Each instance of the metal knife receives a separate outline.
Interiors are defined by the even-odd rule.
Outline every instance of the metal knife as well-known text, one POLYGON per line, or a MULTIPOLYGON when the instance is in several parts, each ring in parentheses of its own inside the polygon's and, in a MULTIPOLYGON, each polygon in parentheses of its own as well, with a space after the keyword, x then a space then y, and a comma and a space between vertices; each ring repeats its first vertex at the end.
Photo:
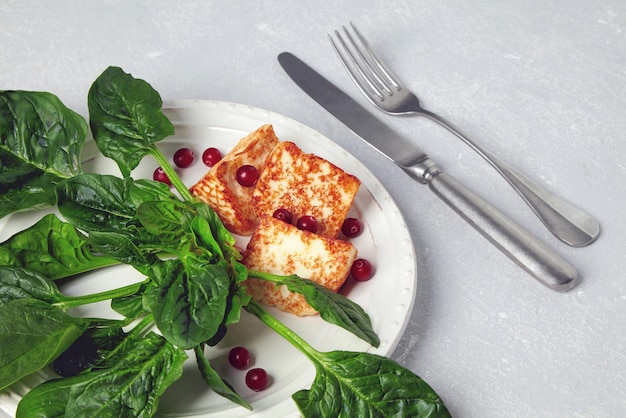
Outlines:
POLYGON ((291 53, 284 52, 278 55, 280 65, 296 84, 318 103, 343 123, 357 135, 399 166, 409 176, 420 183, 428 185, 433 192, 507 256, 540 282, 553 290, 566 291, 573 287, 577 278, 577 271, 571 264, 540 240, 499 210, 455 179, 441 170, 433 160, 417 146, 395 132, 345 93, 291 53))

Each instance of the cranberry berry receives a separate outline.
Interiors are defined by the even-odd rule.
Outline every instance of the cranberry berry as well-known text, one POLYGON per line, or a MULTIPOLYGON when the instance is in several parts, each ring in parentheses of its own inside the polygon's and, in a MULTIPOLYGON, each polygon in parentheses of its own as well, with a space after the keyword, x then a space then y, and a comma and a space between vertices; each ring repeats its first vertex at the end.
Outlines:
POLYGON ((374 271, 373 267, 369 261, 365 259, 356 259, 350 269, 350 273, 355 280, 360 281, 366 281, 370 279, 373 275, 374 271))
POLYGON ((252 390, 258 392, 263 390, 267 387, 269 382, 269 378, 267 373, 264 369, 260 368, 254 368, 249 370, 245 378, 246 385, 252 390))
POLYGON ((273 212, 273 217, 289 224, 291 224, 293 216, 291 212, 288 210, 284 208, 280 208, 273 212))
POLYGON ((222 158, 222 155, 218 148, 210 147, 205 150, 202 155, 202 160, 205 165, 209 167, 211 167, 218 163, 222 158))
POLYGON ((192 165, 194 158, 194 154, 192 150, 188 148, 180 148, 174 153, 173 160, 175 165, 180 168, 186 168, 192 165))
POLYGON ((301 230, 310 231, 308 232, 316 233, 318 229, 318 224, 315 218, 311 216, 306 215, 299 218, 296 223, 296 227, 301 230))
POLYGON ((172 183, 165 172, 162 167, 159 167, 154 171, 153 176, 153 180, 161 182, 171 186, 172 183))
POLYGON ((353 238, 359 236, 362 232, 362 224, 358 219, 354 218, 346 218, 342 225, 342 232, 345 236, 349 238, 353 238))
POLYGON ((251 187, 255 185, 259 177, 259 173, 255 166, 249 165, 243 165, 237 170, 236 177, 237 181, 241 186, 246 187, 251 187))
POLYGON ((228 356, 228 360, 231 366, 239 370, 243 370, 247 368, 250 364, 251 360, 250 354, 246 348, 238 346, 240 347, 235 347, 231 349, 228 356))

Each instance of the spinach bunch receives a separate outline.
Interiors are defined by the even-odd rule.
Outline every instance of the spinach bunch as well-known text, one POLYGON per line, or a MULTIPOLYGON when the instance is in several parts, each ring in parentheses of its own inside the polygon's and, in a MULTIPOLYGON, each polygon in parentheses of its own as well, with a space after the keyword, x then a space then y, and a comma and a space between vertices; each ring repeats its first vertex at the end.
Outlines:
POLYGON ((320 353, 252 300, 241 284, 250 277, 271 281, 303 295, 323 319, 346 329, 376 347, 380 343, 366 312, 359 305, 303 277, 275 275, 246 269, 232 237, 213 210, 193 197, 156 145, 159 141, 173 134, 175 128, 162 112, 162 98, 149 84, 110 66, 94 82, 88 93, 89 128, 101 153, 117 162, 121 177, 82 172, 79 156, 87 133, 87 123, 48 92, 0 91, 0 217, 19 211, 55 206, 59 214, 44 215, 39 222, 0 244, 0 339, 12 342, 0 344, 0 390, 49 365, 82 337, 87 336, 98 346, 98 356, 77 374, 44 382, 27 393, 18 406, 18 417, 36 416, 153 416, 161 394, 182 375, 183 363, 192 352, 205 381, 215 392, 246 408, 252 407, 219 376, 205 356, 205 348, 221 341, 230 324, 238 322, 244 309, 294 345, 311 360, 318 372, 311 388, 292 395, 304 416, 449 416, 440 398, 422 379, 385 357, 364 353, 339 351, 320 353), (92 295, 67 296, 56 283, 80 279, 82 273, 117 264, 128 264, 145 276, 144 281, 92 295), (178 194, 160 182, 132 179, 131 172, 145 156, 151 156, 165 171, 178 194), (68 310, 74 306, 110 300, 111 307, 123 317, 119 320, 73 317, 68 310), (150 329, 156 324, 159 334, 150 329))

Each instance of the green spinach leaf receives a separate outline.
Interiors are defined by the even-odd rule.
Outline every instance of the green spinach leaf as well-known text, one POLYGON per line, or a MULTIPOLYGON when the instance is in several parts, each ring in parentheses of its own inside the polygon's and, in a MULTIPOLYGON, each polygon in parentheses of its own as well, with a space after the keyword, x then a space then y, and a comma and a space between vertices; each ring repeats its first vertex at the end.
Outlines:
POLYGON ((241 260, 242 256, 235 247, 236 241, 233 235, 228 231, 215 211, 209 205, 196 201, 191 203, 197 212, 199 216, 206 220, 210 227, 211 234, 196 234, 201 237, 201 241, 207 248, 214 249, 213 253, 217 254, 221 253, 225 259, 241 260), (216 251, 215 246, 219 246, 222 251, 216 251))
POLYGON ((176 247, 180 249, 186 248, 191 251, 202 251, 209 255, 213 261, 233 258, 237 260, 241 259, 241 255, 234 247, 235 239, 225 228, 213 210, 207 205, 194 202, 184 202, 177 200, 146 201, 137 208, 137 217, 142 226, 150 233, 159 238, 161 245, 165 248, 169 247, 171 252, 177 253, 176 247))
POLYGON ((172 192, 168 186, 164 183, 156 181, 144 179, 136 179, 128 184, 128 197, 133 203, 135 207, 139 207, 141 203, 148 201, 156 201, 179 200, 172 192))
POLYGON ((49 279, 34 271, 20 267, 10 266, 0 267, 0 306, 16 299, 27 298, 37 299, 52 304, 64 298, 54 283, 49 279))
POLYGON ((162 239, 157 230, 150 234, 137 218, 137 208, 147 201, 180 202, 172 192, 165 186, 149 180, 134 180, 130 178, 123 179, 109 175, 87 174, 79 175, 65 181, 57 187, 59 212, 73 225, 89 233, 89 241, 96 251, 122 262, 131 264, 137 268, 153 263, 148 253, 157 253, 163 250, 162 239))
POLYGON ((71 317, 59 309, 43 301, 29 298, 19 298, 0 306, 0 338, 3 342, 0 346, 0 390, 29 374, 37 371, 47 365, 66 349, 70 346, 72 342, 82 334, 89 324, 87 319, 71 317))
POLYGON ((258 303, 252 301, 244 308, 292 344, 312 361, 316 369, 316 376, 310 389, 297 392, 292 397, 305 417, 406 417, 450 417, 449 412, 437 394, 418 376, 388 358, 369 353, 338 351, 326 353, 317 350, 262 308, 258 303))
POLYGON ((137 210, 137 217, 142 226, 150 233, 158 238, 160 244, 165 248, 170 247, 172 252, 178 252, 177 249, 184 245, 186 246, 192 238, 190 227, 188 226, 194 215, 188 210, 188 206, 183 202, 175 200, 169 201, 150 201, 142 203, 137 210))
POLYGON ((87 231, 127 231, 129 226, 135 218, 136 210, 136 203, 131 197, 130 189, 133 183, 132 178, 122 179, 116 176, 87 173, 76 176, 61 183, 57 188, 59 210, 62 216, 78 228, 87 231))
POLYGON ((144 316, 127 332, 121 327, 128 326, 128 321, 123 321, 102 327, 93 327, 89 331, 96 342, 100 354, 99 358, 94 366, 95 370, 104 369, 109 369, 114 367, 124 360, 128 353, 133 350, 150 331, 148 330, 154 325, 151 315, 144 316))
POLYGON ((50 279, 55 280, 118 263, 116 260, 94 254, 85 236, 70 224, 62 221, 55 214, 48 214, 30 227, 12 236, 0 245, 0 265, 24 267, 46 275, 50 279))
POLYGON ((195 245, 206 250, 210 256, 214 260, 224 259, 224 251, 215 238, 210 224, 204 217, 197 216, 192 219, 189 226, 193 233, 195 245))
POLYGON ((229 383, 223 380, 211 365, 204 355, 202 345, 194 348, 198 368, 203 378, 210 388, 218 394, 224 397, 232 402, 244 407, 249 410, 253 409, 251 405, 240 396, 232 387, 229 383))
POLYGON ((336 351, 327 353, 316 353, 314 362, 317 370, 317 375, 310 389, 297 392, 292 397, 303 414, 308 417, 320 416, 337 417, 450 417, 449 412, 439 397, 425 381, 388 358, 368 353, 336 351))
POLYGON ((20 91, 0 91, 0 218, 16 211, 41 208, 53 205, 56 201, 53 185, 64 179, 71 177, 81 172, 80 156, 87 132, 87 124, 83 117, 68 108, 55 96, 49 93, 20 91))
POLYGON ((128 176, 144 156, 153 153, 153 144, 174 133, 174 128, 172 124, 162 112, 162 100, 159 94, 144 80, 136 79, 124 72, 118 67, 109 67, 96 79, 88 93, 88 104, 91 130, 99 149, 106 156, 116 161, 124 177, 128 176))
POLYGON ((113 324, 108 326, 91 326, 86 332, 94 341, 98 348, 98 358, 93 366, 96 368, 110 368, 118 362, 114 360, 109 366, 106 361, 114 357, 113 353, 117 351, 118 347, 123 344, 124 340, 128 338, 128 334, 124 331, 125 321, 121 321, 117 324, 113 324))
POLYGON ((54 306, 63 310, 73 307, 112 299, 125 297, 134 294, 148 282, 136 283, 97 293, 77 296, 68 296, 63 294, 52 280, 35 271, 29 270, 24 268, 11 266, 0 267, 0 305, 5 304, 15 299, 26 298, 37 299, 49 303, 54 306))
MULTIPOLYGON (((149 245, 147 250, 137 247, 142 244, 133 240, 129 234, 135 229, 130 229, 125 232, 92 231, 89 235, 89 240, 94 249, 113 259, 117 260, 122 263, 130 265, 143 274, 147 275, 151 275, 153 270, 160 260, 156 254, 160 248, 154 248, 154 245, 149 245)), ((139 240, 141 234, 137 232, 136 236, 139 240)))
MULTIPOLYGON (((54 193, 54 185, 58 183, 59 179, 55 175, 47 173, 36 173, 33 175, 28 174, 20 175, 19 181, 12 184, 16 187, 10 188, 8 187, 3 189, 0 185, 0 218, 15 212, 30 210, 35 210, 48 208, 56 203, 56 196, 54 193)), ((3 151, 0 149, 0 171, 6 170, 15 174, 23 167, 14 169, 6 160, 3 156, 3 151)))
POLYGON ((280 285, 285 285, 291 291, 303 295, 308 303, 320 313, 320 317, 328 322, 339 326, 347 330, 377 348, 381 342, 372 327, 369 315, 364 311, 362 307, 339 293, 335 293, 323 286, 316 283, 309 279, 301 278, 295 275, 287 276, 278 276, 267 273, 255 271, 250 271, 248 276, 266 280, 272 281, 280 285))
POLYGON ((302 294, 310 305, 320 313, 320 317, 327 322, 338 325, 352 333, 375 347, 380 346, 380 340, 375 331, 373 330, 369 316, 361 306, 342 295, 331 291, 325 287, 318 284, 308 279, 295 278, 292 276, 287 276, 283 281, 289 290, 302 294))
POLYGON ((231 257, 229 264, 230 276, 232 281, 231 284, 231 295, 229 299, 229 304, 227 308, 227 315, 224 324, 227 325, 233 324, 239 322, 242 308, 246 306, 252 299, 250 295, 241 284, 248 278, 248 271, 247 267, 231 257))
POLYGON ((156 286, 147 290, 144 296, 145 305, 149 308, 153 315, 158 328, 167 339, 177 345, 186 349, 190 349, 212 338, 218 331, 226 315, 230 290, 230 278, 228 272, 228 264, 224 261, 214 264, 205 261, 190 252, 182 259, 175 259, 164 261, 164 266, 161 277, 155 279, 156 286))
POLYGON ((136 340, 136 344, 112 367, 93 371, 68 378, 46 382, 29 391, 18 406, 17 418, 37 416, 83 416, 108 418, 114 416, 151 417, 157 410, 159 398, 172 383, 181 377, 183 364, 187 357, 183 350, 175 347, 163 338, 154 333, 150 333, 142 339, 136 340))

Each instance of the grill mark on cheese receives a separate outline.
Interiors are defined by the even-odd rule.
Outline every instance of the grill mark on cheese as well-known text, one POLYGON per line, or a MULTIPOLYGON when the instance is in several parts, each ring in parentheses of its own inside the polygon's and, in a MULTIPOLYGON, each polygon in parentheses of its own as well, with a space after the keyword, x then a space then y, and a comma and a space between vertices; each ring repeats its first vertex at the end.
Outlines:
POLYGON ((266 124, 239 141, 234 148, 207 172, 195 185, 190 188, 191 193, 212 207, 216 212, 228 230, 234 233, 242 235, 250 235, 257 223, 257 217, 251 201, 254 188, 240 186, 236 179, 236 173, 239 167, 246 164, 251 165, 261 172, 264 166, 266 158, 278 141, 273 129, 272 125, 266 124))
POLYGON ((306 154, 292 142, 284 141, 277 144, 268 157, 252 196, 252 203, 258 217, 272 215, 276 209, 285 208, 293 214, 294 220, 306 215, 315 217, 318 223, 318 234, 327 237, 334 238, 338 236, 343 222, 351 206, 360 185, 359 179, 326 160, 313 154, 306 154))
MULTIPOLYGON (((341 240, 331 239, 306 231, 302 231, 291 225, 267 215, 261 219, 244 252, 242 262, 249 269, 284 275, 296 274, 300 277, 308 278, 336 293, 348 277, 350 267, 356 258, 357 250, 351 243, 341 240)), ((254 299, 299 316, 312 315, 317 313, 306 301, 303 296, 288 291, 285 286, 276 287, 274 283, 251 278, 243 282, 249 293, 254 299)))

